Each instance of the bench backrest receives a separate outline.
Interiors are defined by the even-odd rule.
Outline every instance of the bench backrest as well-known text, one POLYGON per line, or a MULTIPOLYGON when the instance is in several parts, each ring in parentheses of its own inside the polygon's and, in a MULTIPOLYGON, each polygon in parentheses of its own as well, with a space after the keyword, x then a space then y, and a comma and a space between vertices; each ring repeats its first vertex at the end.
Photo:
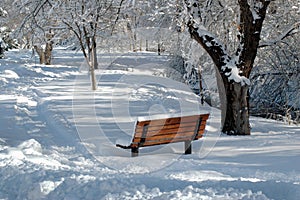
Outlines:
POLYGON ((197 115, 180 117, 176 117, 163 119, 159 119, 143 121, 139 121, 137 122, 134 136, 132 140, 131 147, 135 148, 171 143, 179 142, 196 140, 202 137, 204 133, 206 122, 210 114, 200 114, 202 115, 197 115))

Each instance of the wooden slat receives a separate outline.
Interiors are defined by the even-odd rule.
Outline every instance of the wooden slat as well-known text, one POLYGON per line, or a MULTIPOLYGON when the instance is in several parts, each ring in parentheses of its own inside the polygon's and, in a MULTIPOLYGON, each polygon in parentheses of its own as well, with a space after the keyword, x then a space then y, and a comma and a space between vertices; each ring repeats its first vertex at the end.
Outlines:
MULTIPOLYGON (((132 142, 131 145, 131 147, 141 147, 157 145, 164 144, 180 142, 182 142, 187 140, 192 137, 190 136, 193 134, 188 135, 191 137, 187 138, 176 139, 173 137, 172 139, 172 137, 162 141, 156 140, 149 140, 147 139, 143 145, 139 145, 141 137, 137 138, 135 137, 132 142)), ((200 131, 202 132, 199 131, 197 137, 194 139, 197 140, 203 137, 204 130, 200 131)))
POLYGON ((196 137, 196 139, 200 139, 203 135, 205 131, 206 121, 202 121, 198 131, 198 133, 196 137))
POLYGON ((179 117, 163 119, 152 120, 142 121, 137 122, 137 126, 144 126, 144 124, 150 124, 150 126, 155 126, 166 125, 182 123, 191 122, 196 121, 199 117, 199 115, 195 115, 193 116, 179 117))
POLYGON ((179 117, 164 119, 153 120, 141 121, 137 122, 136 128, 142 128, 145 124, 149 124, 149 126, 153 128, 154 127, 160 127, 164 126, 181 124, 188 123, 196 123, 196 122, 200 116, 202 120, 202 121, 206 121, 208 119, 209 115, 210 114, 206 114, 202 115, 198 115, 182 117, 181 118, 179 117))
POLYGON ((151 141, 144 143, 143 147, 150 146, 152 146, 164 144, 174 143, 187 141, 187 140, 183 138, 181 139, 182 138, 178 138, 176 139, 171 139, 173 140, 168 139, 157 141, 151 141))
POLYGON ((209 118, 209 114, 203 114, 198 116, 201 117, 203 121, 205 121, 209 118))
POLYGON ((181 138, 185 138, 185 140, 192 140, 193 132, 186 132, 188 133, 184 132, 186 133, 177 133, 166 135, 160 135, 149 137, 148 136, 146 140, 147 142, 149 141, 153 141, 165 139, 170 139, 181 138))
MULTIPOLYGON (((159 140, 165 138, 170 138, 170 139, 178 137, 185 137, 191 139, 192 139, 192 137, 194 133, 193 131, 188 131, 190 132, 175 132, 163 135, 159 135, 147 136, 147 138, 145 138, 145 141, 154 140, 159 140)), ((142 139, 139 137, 135 137, 133 140, 133 142, 138 142, 142 139)))
MULTIPOLYGON (((149 132, 153 131, 157 131, 171 129, 186 127, 195 127, 196 119, 194 122, 182 123, 167 125, 153 126, 152 127, 150 123, 148 130, 149 132)), ((135 132, 138 136, 141 132, 142 134, 143 127, 141 126, 137 126, 135 132)))
MULTIPOLYGON (((191 132, 195 130, 195 127, 194 126, 190 126, 188 127, 180 127, 168 129, 163 128, 159 130, 155 131, 156 130, 152 131, 148 131, 147 133, 147 137, 150 136, 159 135, 163 135, 176 132, 189 132, 187 131, 191 132)), ((141 137, 143 133, 139 132, 135 134, 135 137, 141 137)))

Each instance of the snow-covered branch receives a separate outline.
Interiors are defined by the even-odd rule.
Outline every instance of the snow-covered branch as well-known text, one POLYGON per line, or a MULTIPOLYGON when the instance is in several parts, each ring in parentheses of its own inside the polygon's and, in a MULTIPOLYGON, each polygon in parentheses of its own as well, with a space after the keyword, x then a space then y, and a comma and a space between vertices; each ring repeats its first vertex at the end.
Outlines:
POLYGON ((242 68, 244 76, 249 77, 257 54, 257 50, 259 46, 260 37, 267 9, 271 1, 261 0, 238 0, 239 5, 240 9, 238 30, 239 28, 239 34, 238 36, 240 45, 237 50, 236 54, 239 58, 238 59, 238 64, 240 68, 242 68))
POLYGON ((238 67, 238 65, 236 59, 231 57, 227 51, 226 50, 223 44, 211 33, 199 27, 195 27, 196 25, 192 23, 194 22, 192 21, 191 20, 188 24, 190 34, 206 51, 209 54, 216 66, 221 75, 224 75, 224 77, 227 77, 229 83, 231 81, 238 83, 242 85, 250 85, 250 82, 248 78, 242 75, 242 71, 238 67))
POLYGON ((190 24, 189 25, 189 30, 192 37, 205 49, 212 58, 214 61, 218 66, 223 65, 224 65, 226 59, 227 62, 231 59, 225 49, 221 42, 212 34, 204 29, 200 29, 200 27, 194 27, 194 25, 190 24))
POLYGON ((112 29, 111 33, 113 33, 118 22, 120 17, 122 6, 125 0, 121 0, 117 9, 116 18, 113 24, 112 25, 112 29))
POLYGON ((299 33, 300 31, 300 21, 296 23, 290 28, 284 32, 275 39, 263 42, 259 44, 259 48, 263 48, 264 47, 275 45, 281 42, 286 38, 295 34, 299 33))

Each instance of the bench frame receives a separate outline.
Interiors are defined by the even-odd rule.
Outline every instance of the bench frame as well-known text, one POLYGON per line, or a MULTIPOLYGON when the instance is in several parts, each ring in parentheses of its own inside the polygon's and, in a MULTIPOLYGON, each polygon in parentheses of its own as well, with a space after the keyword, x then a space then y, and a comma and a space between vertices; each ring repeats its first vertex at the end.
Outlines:
POLYGON ((210 114, 200 114, 196 115, 177 117, 167 118, 150 120, 138 121, 136 122, 135 131, 131 144, 129 146, 125 146, 120 144, 116 144, 116 146, 125 149, 131 149, 131 153, 132 157, 138 156, 140 147, 152 146, 171 143, 184 142, 185 154, 192 154, 192 141, 200 139, 204 134, 206 122, 210 114))

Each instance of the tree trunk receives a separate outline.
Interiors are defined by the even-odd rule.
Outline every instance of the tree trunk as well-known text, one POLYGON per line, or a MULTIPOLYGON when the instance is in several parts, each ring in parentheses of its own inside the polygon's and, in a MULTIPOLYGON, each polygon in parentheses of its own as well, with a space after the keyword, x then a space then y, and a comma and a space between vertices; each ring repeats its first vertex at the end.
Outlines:
POLYGON ((53 46, 52 48, 52 42, 47 42, 46 45, 45 52, 43 52, 44 54, 44 63, 47 65, 51 65, 52 55, 53 46))
POLYGON ((4 58, 4 47, 3 49, 0 45, 0 59, 4 58))
POLYGON ((146 40, 146 51, 149 51, 148 42, 148 40, 146 40))
POLYGON ((91 78, 92 86, 92 90, 96 90, 97 88, 96 77, 95 73, 95 69, 98 69, 97 55, 96 48, 96 41, 95 37, 92 37, 91 46, 92 44, 91 48, 91 52, 89 52, 90 57, 89 55, 90 63, 89 61, 90 67, 91 78))
POLYGON ((34 48, 37 53, 39 57, 40 64, 51 65, 52 55, 52 50, 53 50, 52 46, 52 42, 48 42, 46 45, 45 52, 44 49, 42 47, 35 45, 34 48))
POLYGON ((223 124, 222 131, 222 132, 227 134, 230 135, 250 135, 250 134, 249 111, 248 106, 249 99, 247 95, 248 95, 248 85, 241 85, 243 84, 232 82, 234 83, 225 83, 226 100, 227 102, 226 107, 225 120, 223 124))
POLYGON ((92 36, 92 61, 94 68, 94 69, 98 69, 97 53, 96 39, 95 35, 93 38, 92 36))
POLYGON ((142 39, 140 39, 140 43, 139 50, 142 51, 142 39))
POLYGON ((96 79, 95 70, 93 66, 89 67, 91 68, 90 71, 91 75, 92 89, 92 90, 96 90, 97 88, 96 79))
POLYGON ((204 94, 203 90, 202 77, 202 71, 200 66, 198 66, 198 74, 199 88, 199 94, 201 98, 201 103, 203 106, 204 102, 204 94))
POLYGON ((225 124, 226 112, 226 108, 227 102, 226 93, 224 85, 221 74, 220 74, 218 70, 216 68, 216 77, 218 90, 220 102, 221 116, 221 124, 223 128, 224 122, 225 124))
POLYGON ((239 76, 236 81, 229 78, 234 73, 233 69, 239 69, 237 65, 230 65, 230 63, 234 63, 232 59, 225 50, 222 45, 218 44, 217 42, 208 32, 202 31, 202 36, 193 26, 189 26, 189 30, 194 39, 206 50, 211 57, 216 67, 218 90, 219 88, 219 95, 221 103, 221 112, 222 132, 231 135, 249 135, 250 133, 249 115, 248 106, 248 87, 247 78, 238 74, 232 76, 239 76))
POLYGON ((46 45, 44 53, 43 51, 44 55, 44 60, 45 58, 44 63, 47 65, 51 65, 52 53, 53 47, 53 43, 52 39, 54 36, 55 35, 51 32, 51 28, 47 34, 46 32, 46 45))
POLYGON ((158 55, 161 55, 161 45, 159 41, 158 43, 158 47, 157 52, 158 50, 158 55))
POLYGON ((34 48, 37 53, 39 57, 40 64, 44 64, 45 62, 45 55, 42 47, 35 45, 34 48))

